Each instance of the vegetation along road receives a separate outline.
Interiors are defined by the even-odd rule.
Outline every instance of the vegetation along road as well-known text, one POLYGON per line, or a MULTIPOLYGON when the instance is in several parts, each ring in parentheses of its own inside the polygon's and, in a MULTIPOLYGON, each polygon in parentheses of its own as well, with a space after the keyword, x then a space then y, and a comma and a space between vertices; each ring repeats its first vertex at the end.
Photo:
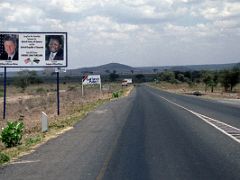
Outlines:
POLYGON ((55 139, 49 141, 34 152, 21 158, 17 161, 4 166, 0 170, 0 179, 21 179, 28 180, 39 179, 63 180, 79 179, 86 180, 90 179, 117 180, 146 180, 150 179, 155 180, 174 180, 178 179, 189 180, 226 180, 239 179, 240 175, 240 118, 240 107, 237 105, 226 104, 210 100, 204 100, 198 97, 194 97, 172 94, 154 89, 146 86, 139 86, 133 91, 131 95, 106 104, 91 113, 71 130, 55 139))

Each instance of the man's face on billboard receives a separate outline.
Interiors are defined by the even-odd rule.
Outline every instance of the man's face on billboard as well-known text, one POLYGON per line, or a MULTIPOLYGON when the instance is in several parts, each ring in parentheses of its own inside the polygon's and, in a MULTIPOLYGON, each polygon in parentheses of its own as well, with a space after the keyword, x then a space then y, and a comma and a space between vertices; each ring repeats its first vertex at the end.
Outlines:
POLYGON ((14 42, 9 40, 10 41, 5 41, 4 43, 4 47, 7 54, 9 55, 13 55, 15 53, 16 45, 14 42))
POLYGON ((61 47, 61 45, 58 40, 54 39, 51 39, 49 43, 49 49, 51 52, 55 52, 59 51, 59 50, 61 47))

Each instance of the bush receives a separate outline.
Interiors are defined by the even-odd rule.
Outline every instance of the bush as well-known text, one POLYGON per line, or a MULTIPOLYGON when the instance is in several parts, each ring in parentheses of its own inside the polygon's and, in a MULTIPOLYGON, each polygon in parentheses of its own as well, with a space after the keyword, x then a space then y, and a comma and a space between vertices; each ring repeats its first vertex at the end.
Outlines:
POLYGON ((113 92, 112 95, 113 98, 117 98, 121 96, 123 93, 123 91, 121 90, 119 91, 113 92))
POLYGON ((47 91, 43 88, 41 87, 36 89, 36 93, 41 94, 46 94, 47 91))
POLYGON ((9 156, 5 155, 5 154, 0 152, 0 164, 2 164, 9 161, 10 160, 9 156))
POLYGON ((113 98, 118 98, 119 96, 119 92, 113 92, 112 95, 113 98))
POLYGON ((22 138, 23 134, 24 126, 23 122, 16 121, 14 122, 9 122, 7 123, 7 127, 4 128, 1 134, 0 138, 6 147, 12 147, 16 146, 21 143, 20 142, 22 138))

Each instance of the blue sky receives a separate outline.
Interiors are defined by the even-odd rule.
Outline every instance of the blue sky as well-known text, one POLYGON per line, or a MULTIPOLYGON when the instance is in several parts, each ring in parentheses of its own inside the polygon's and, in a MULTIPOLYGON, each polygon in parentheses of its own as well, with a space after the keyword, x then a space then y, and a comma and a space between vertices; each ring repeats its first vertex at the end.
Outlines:
POLYGON ((137 67, 142 66, 188 65, 203 64, 216 64, 240 62, 240 0, 148 0, 40 0, 4 0, 0 2, 0 23, 1 31, 32 31, 43 32, 47 31, 60 32, 68 32, 68 52, 69 68, 73 68, 102 65, 108 63, 115 62, 137 67))

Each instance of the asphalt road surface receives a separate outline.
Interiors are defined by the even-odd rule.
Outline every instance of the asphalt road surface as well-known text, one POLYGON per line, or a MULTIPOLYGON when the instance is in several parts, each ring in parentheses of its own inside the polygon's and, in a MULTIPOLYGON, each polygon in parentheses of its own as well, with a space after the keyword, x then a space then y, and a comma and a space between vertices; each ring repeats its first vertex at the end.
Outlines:
POLYGON ((239 105, 232 105, 210 100, 204 100, 198 97, 182 96, 161 91, 144 86, 138 86, 129 97, 123 98, 106 104, 91 113, 71 130, 55 139, 49 141, 34 152, 21 158, 17 161, 0 168, 0 180, 6 180, 20 179, 25 180, 45 179, 54 180, 69 180, 74 179, 89 180, 93 179, 114 180, 205 180, 240 180, 240 109, 239 105))

